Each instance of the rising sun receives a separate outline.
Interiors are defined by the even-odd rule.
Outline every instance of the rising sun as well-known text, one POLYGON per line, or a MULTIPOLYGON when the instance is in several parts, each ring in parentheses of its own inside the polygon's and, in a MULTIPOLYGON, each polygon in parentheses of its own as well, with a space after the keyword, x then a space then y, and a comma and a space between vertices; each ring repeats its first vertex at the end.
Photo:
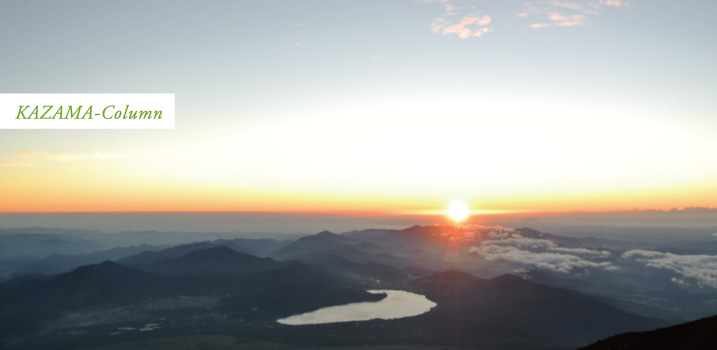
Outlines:
POLYGON ((454 202, 447 208, 446 213, 453 221, 457 222, 461 222, 468 218, 471 212, 469 207, 465 203, 461 202, 454 202))

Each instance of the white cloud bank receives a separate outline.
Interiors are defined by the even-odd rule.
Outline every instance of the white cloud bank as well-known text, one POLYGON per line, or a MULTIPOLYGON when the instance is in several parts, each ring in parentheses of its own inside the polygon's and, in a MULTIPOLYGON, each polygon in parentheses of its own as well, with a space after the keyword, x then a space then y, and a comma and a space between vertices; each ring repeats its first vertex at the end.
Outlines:
POLYGON ((713 255, 679 255, 667 252, 662 252, 643 250, 631 250, 621 254, 624 259, 631 259, 644 264, 649 267, 664 269, 670 270, 679 274, 681 278, 672 278, 673 282, 684 285, 690 280, 696 282, 698 286, 717 288, 717 256, 713 255))
POLYGON ((528 238, 516 233, 509 234, 501 233, 502 234, 489 235, 489 239, 483 241, 478 245, 470 248, 470 252, 491 261, 502 261, 517 264, 523 267, 537 267, 563 273, 571 273, 577 269, 598 268, 613 270, 618 268, 608 261, 595 261, 591 259, 607 258, 611 253, 607 251, 600 251, 581 248, 560 247, 555 242, 545 239, 528 238))

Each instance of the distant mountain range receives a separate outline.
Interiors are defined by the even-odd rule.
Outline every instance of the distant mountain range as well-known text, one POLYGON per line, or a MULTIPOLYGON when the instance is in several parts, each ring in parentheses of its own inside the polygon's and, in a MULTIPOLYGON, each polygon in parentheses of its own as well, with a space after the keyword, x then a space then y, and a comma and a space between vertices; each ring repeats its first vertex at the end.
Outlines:
MULTIPOLYGON (((292 241, 237 239, 224 239, 137 251, 136 247, 117 250, 115 260, 89 264, 55 275, 18 277, 0 285, 0 347, 23 349, 67 348, 184 334, 226 334, 255 341, 278 340, 291 346, 342 346, 408 344, 494 349, 574 349, 618 333, 644 331, 666 326, 671 323, 650 316, 659 314, 639 311, 641 305, 583 293, 602 288, 598 281, 609 273, 598 269, 568 274, 544 268, 520 269, 511 275, 497 272, 517 269, 509 262, 487 259, 470 248, 491 245, 491 249, 526 254, 531 258, 569 254, 592 254, 597 261, 613 264, 621 245, 618 241, 566 238, 528 229, 504 230, 500 228, 479 229, 447 226, 416 226, 401 230, 368 230, 337 234, 326 231, 292 241), (277 325, 277 319, 334 305, 383 299, 384 295, 367 293, 366 289, 400 289, 424 295, 438 305, 423 315, 401 319, 300 326, 277 325), (151 333, 124 331, 129 324, 162 323, 162 328, 151 333), (596 283, 588 282, 581 273, 597 275, 596 283), (489 278, 478 278, 476 271, 484 271, 489 278)), ((621 344, 638 338, 619 336, 596 344, 621 344)), ((676 334, 697 334, 709 327, 694 327, 676 334)), ((642 339, 653 333, 638 333, 642 339)), ((110 252, 92 255, 93 259, 110 252)))

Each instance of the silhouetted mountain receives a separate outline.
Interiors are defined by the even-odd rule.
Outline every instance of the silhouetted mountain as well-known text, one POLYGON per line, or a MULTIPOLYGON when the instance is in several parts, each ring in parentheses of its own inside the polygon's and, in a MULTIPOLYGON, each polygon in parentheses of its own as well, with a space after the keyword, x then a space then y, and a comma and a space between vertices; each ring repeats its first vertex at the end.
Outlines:
POLYGON ((401 286, 409 279, 410 272, 398 269, 389 266, 371 262, 365 263, 357 263, 346 259, 339 255, 330 255, 316 262, 316 266, 332 274, 378 288, 387 288, 390 286, 401 286))
POLYGON ((41 258, 53 254, 63 254, 67 255, 78 254, 85 254, 104 249, 107 247, 94 241, 82 237, 79 233, 90 235, 99 231, 72 230, 56 229, 47 229, 39 227, 33 227, 31 228, 0 229, 0 259, 5 260, 26 257, 41 258))
POLYGON ((265 257, 272 251, 276 250, 291 242, 289 241, 282 241, 274 239, 253 239, 237 238, 235 239, 221 239, 213 241, 213 243, 231 248, 237 251, 260 257, 265 257))
MULTIPOLYGON (((324 290, 341 290, 345 300, 359 301, 372 299, 346 279, 339 276, 332 276, 300 262, 288 262, 280 263, 267 258, 259 258, 236 252, 225 246, 190 252, 179 259, 158 262, 147 266, 160 266, 173 274, 161 274, 139 270, 108 261, 94 265, 84 266, 46 281, 31 279, 12 286, 3 285, 0 296, 0 338, 20 335, 39 330, 47 321, 58 318, 65 312, 91 308, 108 308, 126 305, 140 305, 145 301, 158 298, 176 298, 181 296, 222 295, 234 295, 243 298, 259 298, 249 302, 265 310, 275 310, 265 315, 279 314, 283 312, 279 306, 263 304, 262 300, 269 302, 277 299, 262 296, 286 296, 289 291, 296 301, 290 310, 298 310, 313 305, 329 306, 332 299, 323 300, 324 290), (184 273, 177 276, 177 270, 184 273)), ((235 312, 228 309, 221 312, 235 312)), ((281 316, 291 316, 284 312, 281 316)))
POLYGON ((665 350, 684 349, 707 350, 717 349, 717 316, 705 318, 691 322, 645 332, 636 332, 621 334, 602 340, 581 349, 582 350, 639 350, 643 349, 650 350, 665 350))
POLYGON ((361 240, 354 238, 329 232, 330 231, 324 231, 315 235, 303 237, 269 254, 270 257, 279 260, 288 260, 314 253, 328 251, 343 248, 355 244, 361 243, 361 240))
POLYGON ((573 291, 532 283, 512 275, 505 275, 486 280, 458 271, 450 271, 415 279, 410 284, 412 290, 424 294, 439 305, 425 316, 433 320, 435 328, 432 332, 445 335, 445 341, 453 345, 469 344, 475 337, 509 342, 516 339, 526 343, 543 344, 547 346, 578 346, 620 331, 649 329, 662 324, 657 321, 626 313, 607 306, 592 298, 573 291), (457 338, 458 343, 448 341, 457 338), (489 329, 491 334, 482 334, 489 329))
POLYGON ((367 252, 357 248, 355 244, 350 245, 342 245, 334 249, 323 251, 300 254, 292 255, 290 259, 316 264, 331 256, 339 256, 355 263, 376 263, 397 268, 403 268, 416 265, 412 261, 402 258, 397 257, 387 253, 381 253, 375 254, 367 252))
POLYGON ((181 245, 158 251, 144 251, 132 256, 118 260, 117 263, 124 265, 141 265, 150 264, 157 261, 174 259, 179 258, 195 250, 207 249, 215 247, 217 246, 210 242, 200 242, 196 243, 181 245))
POLYGON ((246 277, 264 271, 281 267, 286 264, 277 262, 269 258, 261 258, 237 252, 226 246, 218 246, 213 248, 194 250, 179 258, 167 260, 157 261, 148 265, 137 265, 136 267, 144 271, 152 272, 167 275, 190 275, 206 277, 246 277))
POLYGON ((560 274, 550 274, 545 271, 537 269, 530 269, 520 274, 526 280, 539 284, 543 284, 561 288, 565 288, 580 291, 589 290, 595 288, 593 283, 573 278, 565 277, 556 277, 560 274))
POLYGON ((280 268, 266 270, 251 276, 246 282, 253 285, 252 289, 257 290, 263 289, 278 288, 291 285, 292 286, 300 285, 309 286, 314 286, 318 288, 322 286, 326 287, 346 283, 345 279, 335 276, 331 276, 322 271, 301 262, 295 261, 283 262, 280 268))
POLYGON ((365 240, 371 240, 376 238, 380 238, 388 234, 388 233, 397 231, 399 230, 375 229, 366 229, 364 230, 356 230, 348 232, 342 233, 343 236, 353 237, 365 240))
POLYGON ((125 267, 110 261, 106 261, 99 264, 84 266, 76 269, 71 272, 59 275, 47 281, 31 280, 19 283, 11 288, 6 296, 5 303, 31 303, 33 307, 47 307, 55 309, 68 309, 79 306, 106 305, 118 303, 136 301, 144 297, 168 295, 176 293, 178 286, 166 277, 125 267))
POLYGON ((264 256, 269 252, 282 246, 287 243, 271 239, 246 239, 238 238, 236 239, 223 239, 212 241, 207 241, 185 244, 158 251, 148 251, 139 253, 117 261, 118 263, 126 265, 143 265, 150 264, 157 261, 174 259, 179 258, 192 251, 223 246, 228 247, 235 251, 256 256, 264 256))
POLYGON ((26 274, 55 274, 68 272, 78 267, 86 265, 95 264, 109 260, 113 261, 146 251, 153 251, 167 248, 142 244, 141 245, 126 247, 118 247, 106 250, 88 254, 74 255, 65 255, 53 254, 43 258, 16 258, 11 260, 0 262, 0 267, 13 271, 12 275, 19 276, 26 274))
MULTIPOLYGON (((486 240, 513 239, 500 245, 524 252, 514 241, 548 240, 572 243, 570 239, 525 228, 516 230, 441 226, 416 226, 403 230, 375 230, 355 231, 340 235, 326 231, 290 242, 240 240, 228 239, 187 244, 158 251, 146 251, 120 260, 122 265, 110 262, 86 266, 47 279, 19 278, 0 285, 0 335, 11 336, 39 329, 47 320, 58 320, 64 315, 80 319, 105 312, 131 314, 136 321, 164 317, 163 330, 151 334, 228 333, 243 339, 276 340, 292 345, 323 346, 382 344, 413 344, 485 348, 545 350, 574 348, 620 332, 654 329, 664 323, 616 309, 606 298, 589 296, 559 286, 592 290, 600 287, 603 276, 613 271, 590 271, 591 284, 580 279, 582 275, 535 269, 525 273, 529 281, 513 275, 498 275, 516 268, 509 262, 478 257, 469 250, 486 240), (384 296, 366 293, 365 289, 402 289, 422 294, 438 305, 425 314, 401 319, 296 327, 276 325, 276 319, 336 304, 380 299, 384 296), (459 271, 464 267, 498 278, 484 279, 459 271), (267 253, 272 258, 255 256, 250 251, 267 253), (428 268, 454 271, 431 274, 428 268)), ((126 323, 112 319, 87 327, 93 336, 72 338, 58 333, 50 327, 43 330, 48 344, 59 339, 70 348, 126 339, 108 336, 126 323)), ((581 254, 582 250, 544 251, 539 247, 526 252, 533 254, 581 254)), ((133 340, 150 335, 137 332, 125 336, 133 340)), ((55 348, 39 340, 36 348, 55 348)), ((599 247, 605 241, 593 240, 589 243, 599 247)), ((620 259, 619 253, 613 253, 611 259, 620 259)))
POLYGON ((422 226, 417 225, 401 230, 378 230, 374 229, 348 232, 343 234, 349 237, 365 240, 378 245, 389 247, 394 247, 398 245, 404 246, 409 249, 428 247, 449 243, 454 244, 459 241, 454 240, 468 233, 474 234, 475 230, 471 228, 458 227, 454 226, 444 226, 436 225, 422 226))
POLYGON ((0 327, 0 335, 19 335, 39 329, 48 320, 59 317, 62 312, 80 308, 119 305, 139 302, 147 298, 169 296, 188 291, 184 287, 191 286, 191 283, 183 284, 179 281, 166 277, 128 268, 109 261, 100 264, 84 266, 46 281, 33 279, 25 281, 9 287, 4 291, 0 305, 0 318, 4 323, 4 327, 0 327))
POLYGON ((57 275, 42 275, 28 274, 24 274, 5 281, 2 283, 8 286, 13 286, 20 283, 30 280, 47 280, 51 279, 57 275))

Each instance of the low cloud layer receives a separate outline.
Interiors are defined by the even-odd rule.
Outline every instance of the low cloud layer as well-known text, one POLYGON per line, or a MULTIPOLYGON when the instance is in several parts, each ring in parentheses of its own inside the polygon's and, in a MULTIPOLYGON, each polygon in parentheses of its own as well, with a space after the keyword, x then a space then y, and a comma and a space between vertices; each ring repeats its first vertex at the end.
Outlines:
POLYGON ((502 261, 516 264, 526 268, 537 267, 563 273, 569 273, 590 268, 599 268, 611 270, 618 269, 610 261, 599 261, 610 256, 610 252, 593 250, 582 248, 559 247, 555 242, 545 239, 528 238, 516 233, 489 234, 489 239, 483 241, 478 245, 470 248, 470 252, 478 255, 489 261, 502 261))
POLYGON ((683 285, 693 282, 702 287, 706 287, 717 288, 717 256, 713 255, 679 255, 666 252, 661 252, 645 250, 631 250, 621 254, 624 259, 631 259, 644 264, 648 267, 664 269, 670 270, 679 274, 681 278, 672 278, 673 282, 683 285))

